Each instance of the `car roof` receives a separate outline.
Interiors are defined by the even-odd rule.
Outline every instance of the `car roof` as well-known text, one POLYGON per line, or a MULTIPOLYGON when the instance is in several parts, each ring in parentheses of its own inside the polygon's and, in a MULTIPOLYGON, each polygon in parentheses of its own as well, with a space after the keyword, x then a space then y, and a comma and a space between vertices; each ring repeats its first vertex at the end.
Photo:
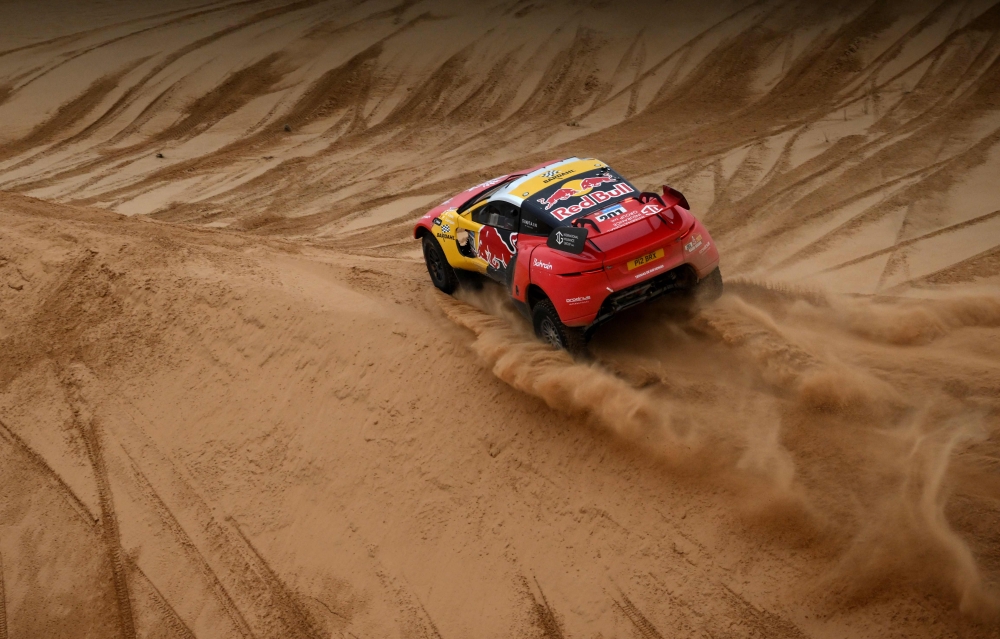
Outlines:
POLYGON ((634 187, 602 161, 594 158, 571 157, 542 166, 501 187, 489 197, 489 201, 503 201, 522 208, 530 209, 531 213, 554 227, 568 225, 575 219, 603 209, 638 194, 634 187), (585 197, 593 188, 581 188, 580 180, 604 178, 611 185, 619 185, 605 191, 611 195, 603 196, 599 203, 585 197), (566 205, 555 208, 562 200, 551 200, 552 194, 563 188, 566 205))
POLYGON ((593 168, 606 167, 607 165, 595 159, 581 159, 576 156, 544 165, 504 186, 491 196, 489 200, 506 201, 521 207, 523 200, 543 190, 546 186, 564 176, 569 176, 593 168))

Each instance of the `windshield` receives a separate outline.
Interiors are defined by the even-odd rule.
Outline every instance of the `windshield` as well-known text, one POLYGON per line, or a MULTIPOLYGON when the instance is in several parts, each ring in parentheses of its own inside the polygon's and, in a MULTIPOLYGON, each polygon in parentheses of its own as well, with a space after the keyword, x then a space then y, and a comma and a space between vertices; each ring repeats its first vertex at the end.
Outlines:
POLYGON ((496 186, 489 188, 481 193, 471 198, 457 208, 457 213, 463 213, 478 203, 487 199, 511 181, 515 179, 518 176, 507 176, 498 179, 502 181, 499 181, 496 186))
POLYGON ((572 225, 573 220, 613 205, 639 194, 634 186, 610 168, 604 167, 576 175, 569 179, 557 182, 524 199, 521 209, 528 210, 537 218, 546 222, 552 227, 572 225))

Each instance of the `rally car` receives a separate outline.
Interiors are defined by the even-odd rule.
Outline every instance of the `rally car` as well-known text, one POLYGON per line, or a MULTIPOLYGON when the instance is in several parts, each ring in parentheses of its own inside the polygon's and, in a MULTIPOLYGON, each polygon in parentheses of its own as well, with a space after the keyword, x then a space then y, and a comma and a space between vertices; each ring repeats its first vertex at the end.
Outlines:
POLYGON ((718 250, 706 229, 689 212, 690 206, 681 193, 664 185, 662 194, 642 192, 600 160, 575 157, 492 179, 453 196, 421 217, 414 229, 414 237, 421 240, 427 268, 434 286, 450 295, 459 285, 459 273, 472 271, 495 280, 507 288, 515 305, 532 322, 537 336, 558 348, 579 352, 595 329, 621 311, 674 291, 712 299, 723 292, 718 250))

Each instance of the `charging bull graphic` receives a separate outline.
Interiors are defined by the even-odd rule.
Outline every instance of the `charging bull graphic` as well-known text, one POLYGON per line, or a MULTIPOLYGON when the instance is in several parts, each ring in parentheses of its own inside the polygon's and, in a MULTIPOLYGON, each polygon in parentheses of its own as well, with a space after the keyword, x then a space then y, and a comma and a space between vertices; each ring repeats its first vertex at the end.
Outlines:
POLYGON ((538 202, 545 205, 545 210, 547 211, 560 202, 571 198, 585 195, 602 184, 618 182, 616 178, 609 176, 594 176, 578 180, 568 181, 561 187, 545 198, 538 198, 538 202))
POLYGON ((551 215, 559 221, 565 220, 596 207, 604 206, 616 199, 636 192, 628 183, 619 182, 610 189, 602 190, 588 190, 581 195, 577 204, 566 206, 561 206, 551 211, 551 215))
MULTIPOLYGON (((623 184, 618 184, 618 179, 609 175, 597 175, 581 180, 570 180, 554 191, 547 197, 538 198, 538 204, 544 204, 546 212, 564 200, 577 197, 584 197, 603 184, 616 184, 615 188, 608 192, 613 197, 619 194, 617 190, 623 184)), ((601 190, 593 194, 599 202, 607 202, 609 198, 600 196, 601 190)), ((555 212, 565 212, 566 208, 560 207, 555 212)), ((561 221, 567 217, 554 214, 561 221)))
POLYGON ((497 270, 502 270, 507 268, 511 260, 517 251, 517 232, 509 233, 509 237, 505 237, 502 231, 490 226, 484 226, 477 232, 476 250, 478 256, 486 261, 490 268, 497 270))
POLYGON ((588 191, 601 185, 607 183, 612 183, 616 182, 616 178, 609 176, 596 176, 583 179, 581 182, 580 188, 588 191))
POLYGON ((577 189, 564 187, 556 190, 548 198, 539 198, 538 202, 545 205, 545 211, 549 210, 553 206, 562 201, 576 196, 578 192, 577 189))

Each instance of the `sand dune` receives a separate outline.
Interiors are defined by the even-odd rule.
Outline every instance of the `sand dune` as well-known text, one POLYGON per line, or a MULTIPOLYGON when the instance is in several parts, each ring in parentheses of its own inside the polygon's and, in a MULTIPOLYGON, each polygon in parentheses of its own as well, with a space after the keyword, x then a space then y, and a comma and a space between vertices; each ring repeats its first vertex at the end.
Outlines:
POLYGON ((922 2, 511 2, 274 0, 102 3, 77 1, 0 5, 0 604, 0 637, 352 637, 995 636, 1000 618, 997 460, 1000 371, 1000 5, 988 1, 922 2), (695 311, 659 304, 624 316, 595 335, 588 357, 576 360, 541 345, 493 287, 445 298, 432 290, 410 231, 413 220, 447 194, 507 170, 570 154, 600 157, 651 190, 666 182, 683 190, 720 245, 729 293, 695 311))

